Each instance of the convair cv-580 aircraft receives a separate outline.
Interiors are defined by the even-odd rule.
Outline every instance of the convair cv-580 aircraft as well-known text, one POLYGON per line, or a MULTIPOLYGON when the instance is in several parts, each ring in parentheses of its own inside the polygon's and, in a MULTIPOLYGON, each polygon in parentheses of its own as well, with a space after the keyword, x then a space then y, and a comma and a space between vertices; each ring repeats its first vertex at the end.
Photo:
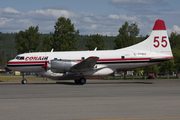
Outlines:
MULTIPOLYGON (((114 73, 118 69, 129 69, 143 67, 152 65, 160 63, 168 60, 173 59, 173 57, 166 29, 165 24, 163 20, 158 19, 155 24, 151 33, 149 37, 144 41, 129 47, 124 48, 115 50, 109 50, 79 51, 57 52, 42 52, 26 53, 17 55, 14 59, 9 61, 7 64, 8 68, 14 71, 19 71, 23 73, 26 72, 37 72, 42 75, 48 78, 56 80, 63 80, 74 79, 75 83, 79 83, 83 84, 86 83, 86 79, 96 79, 105 77, 114 73)), ((28 83, 23 74, 23 78, 22 82, 23 84, 28 83)))

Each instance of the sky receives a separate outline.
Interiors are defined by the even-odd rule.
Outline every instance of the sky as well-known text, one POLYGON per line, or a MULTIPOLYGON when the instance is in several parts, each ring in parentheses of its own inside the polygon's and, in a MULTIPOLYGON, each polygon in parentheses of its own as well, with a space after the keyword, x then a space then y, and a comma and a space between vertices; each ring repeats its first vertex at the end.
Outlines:
POLYGON ((19 32, 20 30, 24 31, 31 26, 39 26, 39 33, 47 33, 54 32, 54 26, 57 21, 59 17, 63 17, 71 19, 71 22, 74 23, 75 30, 79 29, 81 35, 90 35, 96 34, 112 36, 117 36, 119 28, 127 21, 129 24, 133 23, 137 24, 140 30, 139 35, 149 35, 151 32, 155 22, 157 19, 161 19, 165 21, 167 31, 168 31, 169 36, 171 32, 176 32, 180 34, 180 0, 0 0, 0 32, 4 33, 19 32))

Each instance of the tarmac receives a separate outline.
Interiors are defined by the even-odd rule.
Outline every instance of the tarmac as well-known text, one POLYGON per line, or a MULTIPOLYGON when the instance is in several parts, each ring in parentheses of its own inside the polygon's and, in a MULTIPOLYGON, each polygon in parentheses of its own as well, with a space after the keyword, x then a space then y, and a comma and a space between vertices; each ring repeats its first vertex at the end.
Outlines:
POLYGON ((87 80, 87 83, 83 85, 75 84, 74 81, 45 82, 30 82, 26 85, 16 82, 0 82, 0 120, 180 120, 180 80, 87 80))

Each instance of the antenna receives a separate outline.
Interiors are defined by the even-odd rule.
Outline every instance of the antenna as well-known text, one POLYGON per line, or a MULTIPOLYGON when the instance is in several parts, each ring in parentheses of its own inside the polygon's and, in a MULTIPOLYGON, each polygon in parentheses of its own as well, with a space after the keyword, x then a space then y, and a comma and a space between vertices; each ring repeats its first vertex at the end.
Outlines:
POLYGON ((52 48, 51 52, 53 52, 54 49, 52 48))
POLYGON ((94 50, 95 52, 97 50, 97 46, 94 50))

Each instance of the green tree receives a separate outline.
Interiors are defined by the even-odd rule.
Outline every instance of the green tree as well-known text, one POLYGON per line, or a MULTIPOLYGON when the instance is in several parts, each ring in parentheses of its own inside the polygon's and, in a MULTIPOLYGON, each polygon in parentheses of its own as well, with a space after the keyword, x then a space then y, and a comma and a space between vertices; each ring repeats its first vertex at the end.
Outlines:
POLYGON ((20 31, 15 37, 16 44, 15 47, 17 48, 18 52, 19 53, 23 53, 31 51, 36 51, 36 50, 40 43, 40 36, 39 31, 38 33, 39 28, 38 26, 34 27, 33 26, 29 27, 29 29, 24 31, 20 31))
POLYGON ((179 34, 176 32, 171 32, 171 34, 169 38, 170 43, 171 45, 172 51, 174 58, 174 69, 176 73, 176 76, 177 78, 180 70, 180 53, 179 55, 180 51, 180 34, 179 34))
POLYGON ((171 47, 172 49, 176 48, 180 48, 180 34, 179 34, 176 32, 171 32, 171 34, 169 38, 170 44, 171 42, 171 47))
POLYGON ((137 37, 136 38, 135 44, 136 44, 143 41, 149 37, 149 35, 144 36, 140 35, 141 36, 137 37))
POLYGON ((124 48, 125 47, 135 44, 135 41, 136 37, 139 33, 138 25, 136 23, 132 23, 130 26, 128 23, 129 22, 125 22, 124 26, 123 24, 122 26, 119 30, 118 32, 120 33, 118 34, 116 39, 114 41, 115 44, 114 49, 124 48))
POLYGON ((169 78, 169 73, 173 72, 174 70, 174 60, 173 59, 168 61, 167 61, 163 63, 161 63, 161 68, 159 69, 163 72, 167 73, 168 75, 168 80, 169 78))
POLYGON ((47 34, 44 38, 44 41, 43 39, 42 44, 40 48, 41 51, 48 52, 53 48, 52 45, 52 40, 51 42, 52 38, 52 37, 48 35, 47 34))
POLYGON ((176 74, 176 76, 177 78, 180 70, 180 49, 179 48, 176 48, 172 49, 172 50, 174 58, 174 67, 176 74))
POLYGON ((144 71, 143 75, 144 77, 149 76, 149 74, 153 72, 153 73, 158 74, 159 72, 159 67, 156 63, 156 65, 154 65, 142 68, 143 72, 144 71))
POLYGON ((52 40, 52 45, 55 50, 60 51, 68 51, 77 50, 77 38, 76 38, 79 33, 79 30, 76 31, 74 27, 74 24, 72 24, 70 19, 68 17, 67 19, 64 17, 60 17, 57 22, 56 22, 54 27, 55 29, 52 40))
POLYGON ((97 47, 98 50, 103 50, 105 46, 105 44, 103 38, 103 37, 98 34, 94 35, 93 34, 92 39, 91 37, 88 41, 87 39, 86 45, 85 45, 88 50, 93 50, 97 47))

